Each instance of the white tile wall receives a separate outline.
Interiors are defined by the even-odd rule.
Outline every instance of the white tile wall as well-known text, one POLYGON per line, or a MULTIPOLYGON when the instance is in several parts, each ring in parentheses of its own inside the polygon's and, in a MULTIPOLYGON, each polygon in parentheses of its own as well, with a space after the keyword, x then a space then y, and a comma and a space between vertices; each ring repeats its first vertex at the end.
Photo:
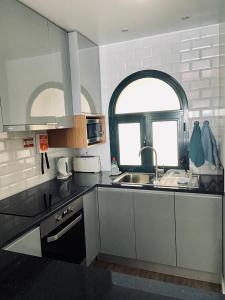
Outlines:
POLYGON ((23 190, 36 185, 53 178, 56 176, 55 163, 55 157, 64 156, 72 156, 74 152, 73 150, 61 149, 49 149, 48 155, 50 164, 50 170, 46 170, 44 175, 41 174, 41 167, 40 169, 41 159, 40 154, 36 154, 36 148, 26 149, 23 148, 23 138, 26 137, 35 136, 35 134, 31 132, 25 132, 19 133, 0 134, 0 199, 4 198, 11 195, 19 192, 23 190))
MULTIPOLYGON (((224 166, 225 164, 225 50, 224 45, 225 47, 225 22, 220 24, 219 28, 220 34, 220 54, 219 58, 220 74, 220 79, 219 77, 220 83, 219 98, 220 104, 220 108, 218 112, 220 120, 220 129, 219 134, 221 149, 221 159, 224 166)), ((225 14, 224 17, 225 19, 225 14)))
MULTIPOLYGON (((111 96, 117 85, 126 77, 132 73, 144 69, 156 69, 168 73, 180 82, 186 92, 189 104, 189 130, 191 134, 194 121, 199 120, 201 124, 205 119, 208 119, 217 140, 219 141, 219 131, 221 124, 218 114, 219 100, 219 24, 160 35, 124 42, 102 46, 100 48, 101 79, 102 85, 102 105, 103 113, 108 117, 108 108, 111 96)), ((104 170, 110 170, 110 148, 109 143, 96 149, 88 150, 88 153, 101 153, 102 162, 104 170)))

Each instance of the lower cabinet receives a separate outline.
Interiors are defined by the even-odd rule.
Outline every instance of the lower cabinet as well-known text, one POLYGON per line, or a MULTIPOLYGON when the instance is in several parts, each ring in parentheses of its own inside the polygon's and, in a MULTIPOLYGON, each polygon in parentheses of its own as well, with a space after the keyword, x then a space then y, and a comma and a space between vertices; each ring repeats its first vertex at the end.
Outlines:
POLYGON ((134 213, 133 192, 132 190, 121 189, 107 188, 98 188, 99 217, 100 223, 100 235, 101 253, 135 259, 136 258, 135 245, 134 213))
POLYGON ((100 250, 99 224, 98 211, 97 195, 97 191, 93 190, 83 196, 84 219, 85 231, 86 253, 86 264, 87 266, 91 264, 94 260, 98 254, 100 250))
POLYGON ((175 193, 176 233, 177 255, 177 266, 180 267, 208 272, 216 273, 218 274, 222 272, 222 197, 218 196, 202 194, 175 193))
POLYGON ((136 237, 136 243, 137 259, 145 261, 176 266, 176 258, 175 235, 175 227, 174 204, 174 192, 148 191, 135 191, 134 194, 135 227, 136 237))
POLYGON ((42 255, 41 248, 40 229, 38 226, 37 228, 36 228, 25 234, 10 244, 3 248, 4 250, 8 250, 14 252, 26 254, 41 257, 42 255))

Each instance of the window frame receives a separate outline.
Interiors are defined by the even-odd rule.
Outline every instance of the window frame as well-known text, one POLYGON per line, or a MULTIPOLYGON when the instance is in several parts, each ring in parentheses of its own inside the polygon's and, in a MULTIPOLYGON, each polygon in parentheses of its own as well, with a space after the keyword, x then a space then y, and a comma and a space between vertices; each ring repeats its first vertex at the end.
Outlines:
POLYGON ((118 124, 123 123, 129 123, 140 122, 141 126, 141 147, 146 146, 152 146, 152 142, 149 137, 152 139, 152 121, 161 121, 178 120, 178 167, 170 166, 165 166, 165 168, 187 168, 189 167, 187 155, 188 139, 188 130, 187 126, 188 114, 188 104, 186 95, 181 85, 170 75, 157 70, 144 70, 132 74, 123 80, 116 88, 111 97, 109 108, 109 121, 110 143, 111 157, 115 156, 119 165, 120 171, 153 172, 155 168, 153 164, 153 154, 150 148, 142 153, 142 166, 130 166, 120 165, 118 128, 118 124), (116 114, 116 106, 117 100, 122 91, 131 83, 136 80, 147 77, 154 78, 162 80, 171 86, 176 93, 179 100, 181 109, 179 110, 162 111, 154 112, 130 113, 116 114), (181 165, 180 160, 184 158, 185 163, 181 165))

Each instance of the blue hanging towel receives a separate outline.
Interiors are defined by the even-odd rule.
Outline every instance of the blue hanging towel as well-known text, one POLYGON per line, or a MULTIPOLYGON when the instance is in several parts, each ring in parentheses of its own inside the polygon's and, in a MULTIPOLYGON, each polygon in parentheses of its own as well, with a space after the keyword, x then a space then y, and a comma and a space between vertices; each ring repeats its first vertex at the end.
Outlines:
POLYGON ((189 148, 189 157, 196 167, 199 167, 203 165, 205 160, 204 157, 204 152, 202 144, 201 133, 201 131, 198 120, 194 122, 194 127, 190 141, 189 148))
POLYGON ((205 160, 212 164, 216 166, 219 166, 220 162, 218 154, 218 151, 216 141, 211 129, 209 125, 209 123, 207 120, 203 122, 203 125, 201 133, 202 137, 202 143, 204 152, 205 160))

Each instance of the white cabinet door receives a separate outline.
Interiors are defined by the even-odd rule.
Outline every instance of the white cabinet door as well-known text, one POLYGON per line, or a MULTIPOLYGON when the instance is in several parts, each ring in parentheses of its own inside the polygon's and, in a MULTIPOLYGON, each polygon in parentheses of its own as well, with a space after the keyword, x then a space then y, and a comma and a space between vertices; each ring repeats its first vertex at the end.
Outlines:
POLYGON ((118 256, 129 258, 136 258, 135 247, 135 239, 134 218, 133 195, 132 190, 119 189, 107 188, 99 188, 98 191, 99 215, 100 225, 100 237, 101 253, 118 256))
POLYGON ((83 196, 84 219, 85 230, 86 252, 86 262, 87 266, 91 264, 97 256, 99 252, 100 248, 99 226, 98 209, 97 196, 97 192, 98 191, 94 190, 83 196))
POLYGON ((177 257, 177 265, 181 267, 215 273, 222 273, 222 196, 199 194, 175 193, 175 204, 176 226, 177 257))
MULTIPOLYGON (((42 99, 46 95, 42 93, 51 81, 50 74, 50 59, 51 55, 49 45, 49 35, 48 31, 47 20, 17 1, 11 0, 0 0, 0 35, 1 39, 0 56, 0 93, 4 125, 15 125, 34 124, 33 119, 35 117, 35 124, 43 124, 41 119, 38 119, 39 112, 36 106, 38 101, 45 102, 45 108, 48 108, 48 98, 42 99)), ((46 121, 54 121, 54 114, 51 114, 46 121)))
POLYGON ((135 222, 136 242, 137 258, 140 260, 176 266, 176 258, 175 235, 174 199, 174 192, 148 191, 134 191, 134 198, 135 222))
POLYGON ((38 227, 33 230, 25 234, 21 237, 16 240, 4 248, 4 250, 8 250, 14 252, 26 254, 41 257, 42 255, 41 248, 40 229, 39 227, 38 227))

